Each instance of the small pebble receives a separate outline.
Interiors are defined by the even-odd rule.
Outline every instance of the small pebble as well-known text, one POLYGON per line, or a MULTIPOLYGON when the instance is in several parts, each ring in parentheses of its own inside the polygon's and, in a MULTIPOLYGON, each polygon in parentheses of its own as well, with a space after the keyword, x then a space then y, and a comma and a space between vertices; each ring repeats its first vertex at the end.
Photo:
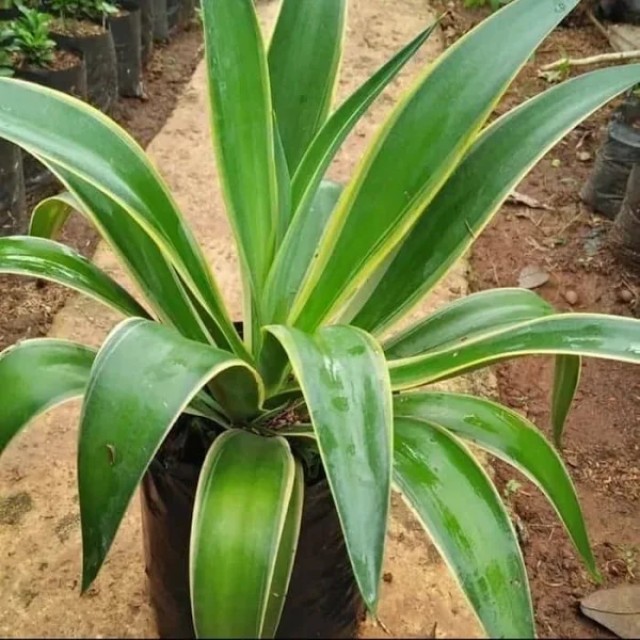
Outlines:
POLYGON ((569 304, 573 306, 574 305, 578 302, 578 294, 573 290, 567 290, 564 294, 564 298, 569 304))
POLYGON ((619 298, 622 302, 627 303, 631 302, 633 298, 633 296, 632 292, 627 289, 623 289, 619 291, 619 298))
POLYGON ((577 456, 569 454, 565 456, 566 463, 575 468, 577 468, 579 465, 578 461, 577 456))
POLYGON ((581 162, 587 162, 591 160, 592 156, 589 152, 583 151, 577 153, 577 159, 581 162))

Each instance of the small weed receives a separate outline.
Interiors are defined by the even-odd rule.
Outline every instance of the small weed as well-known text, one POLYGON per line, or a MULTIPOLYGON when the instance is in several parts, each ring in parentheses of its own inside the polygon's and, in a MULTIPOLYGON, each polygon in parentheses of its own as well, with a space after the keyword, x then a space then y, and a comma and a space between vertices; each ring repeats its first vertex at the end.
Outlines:
POLYGON ((507 482, 503 491, 503 495, 505 500, 509 500, 519 492, 523 485, 514 478, 512 478, 507 482))
POLYGON ((617 547, 619 558, 624 564, 627 575, 632 579, 636 579, 636 571, 638 567, 638 559, 639 549, 634 546, 621 545, 617 547))

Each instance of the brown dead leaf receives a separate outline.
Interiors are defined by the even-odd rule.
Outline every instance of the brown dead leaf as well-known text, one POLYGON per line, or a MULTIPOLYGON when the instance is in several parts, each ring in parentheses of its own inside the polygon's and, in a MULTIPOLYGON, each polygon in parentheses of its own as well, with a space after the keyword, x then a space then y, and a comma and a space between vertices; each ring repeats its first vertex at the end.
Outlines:
POLYGON ((525 194, 515 191, 513 191, 509 196, 507 202, 517 204, 521 204, 530 208, 535 209, 540 209, 551 210, 551 207, 546 204, 541 202, 534 198, 525 194))
POLYGON ((594 620, 617 635, 621 638, 640 638, 640 585, 625 585, 609 589, 599 590, 582 599, 580 603, 581 610, 584 615, 594 620))
POLYGON ((537 265, 528 265, 520 272, 518 280, 518 285, 523 288, 530 289, 534 289, 540 287, 548 281, 550 276, 544 269, 537 265))

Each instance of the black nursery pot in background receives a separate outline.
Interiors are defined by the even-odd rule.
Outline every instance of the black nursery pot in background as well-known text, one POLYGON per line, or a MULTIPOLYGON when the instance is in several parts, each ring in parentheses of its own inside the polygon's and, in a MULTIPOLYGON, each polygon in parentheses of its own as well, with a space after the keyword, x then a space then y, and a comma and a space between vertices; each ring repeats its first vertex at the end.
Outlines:
POLYGON ((73 35, 58 33, 53 33, 52 38, 62 47, 74 50, 80 50, 83 54, 86 67, 87 89, 87 98, 91 104, 105 113, 109 113, 118 95, 116 52, 111 32, 96 27, 95 32, 81 35, 73 35))
POLYGON ((607 130, 606 138, 598 152, 591 174, 580 192, 581 199, 597 212, 611 219, 615 219, 622 205, 632 167, 640 161, 640 131, 636 128, 640 121, 640 100, 632 93, 615 112, 607 130))
MULTIPOLYGON (((86 69, 82 53, 78 51, 66 51, 70 60, 75 59, 75 64, 71 64, 65 68, 55 69, 48 69, 35 67, 17 69, 15 74, 18 78, 30 81, 74 96, 84 100, 87 98, 87 84, 86 69)), ((56 182, 52 173, 43 165, 27 153, 23 153, 23 165, 25 188, 28 195, 37 195, 56 182)))
POLYGON ((121 10, 120 14, 109 17, 108 22, 115 46, 117 65, 117 79, 119 95, 127 97, 139 97, 143 95, 142 82, 141 17, 140 7, 136 3, 125 0, 117 4, 121 10))
POLYGON ((139 0, 137 3, 140 9, 140 30, 141 58, 142 66, 146 67, 150 59, 153 52, 154 9, 154 4, 153 0, 139 0))
POLYGON ((640 24, 640 0, 597 0, 595 4, 595 10, 596 16, 614 22, 633 24, 640 24))
POLYGON ((87 99, 87 84, 86 67, 84 61, 84 57, 81 51, 71 51, 72 55, 76 58, 76 63, 63 69, 27 68, 16 69, 15 76, 21 79, 27 80, 74 96, 83 99, 87 99))
POLYGON ((0 138, 0 237, 26 233, 28 224, 28 218, 26 205, 21 152, 20 148, 0 138))
POLYGON ((153 4, 153 38, 155 42, 164 42, 169 40, 170 35, 180 28, 185 26, 191 20, 195 13, 196 0, 150 0, 153 4))
POLYGON ((9 8, 0 8, 0 22, 12 20, 20 17, 21 14, 17 7, 11 7, 9 8))
POLYGON ((195 0, 181 0, 181 15, 180 22, 182 26, 187 26, 194 16, 195 14, 195 0))
POLYGON ((610 232, 610 240, 612 248, 620 261, 640 276, 640 164, 636 164, 632 169, 627 186, 625 197, 618 215, 610 232))
POLYGON ((170 33, 174 31, 179 27, 181 23, 182 13, 181 8, 182 0, 166 0, 167 14, 167 19, 168 29, 170 33))
POLYGON ((153 38, 155 42, 163 42, 168 40, 169 36, 169 27, 167 10, 168 8, 168 0, 151 0, 153 5, 153 38))

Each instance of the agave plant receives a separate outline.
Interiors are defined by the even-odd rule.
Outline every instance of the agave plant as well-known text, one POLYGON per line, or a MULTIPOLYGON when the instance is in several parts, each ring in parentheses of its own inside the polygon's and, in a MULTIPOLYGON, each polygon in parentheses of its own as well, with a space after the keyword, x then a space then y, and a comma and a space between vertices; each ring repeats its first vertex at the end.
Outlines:
POLYGON ((79 438, 78 475, 83 547, 83 590, 95 579, 135 490, 164 439, 182 414, 201 415, 224 431, 210 446, 201 472, 194 510, 190 550, 190 583, 193 618, 199 636, 273 636, 290 576, 311 460, 321 464, 331 490, 357 584, 369 611, 376 612, 392 485, 403 495, 446 561, 489 636, 533 637, 535 628, 525 568, 514 530, 495 487, 467 446, 470 442, 518 468, 546 493, 592 576, 598 575, 574 488, 556 449, 521 415, 483 398, 428 390, 428 385, 507 359, 533 354, 556 355, 552 427, 557 444, 578 382, 581 355, 639 362, 640 322, 620 317, 576 313, 560 314, 532 291, 502 288, 465 297, 389 338, 392 327, 428 294, 470 246, 526 172, 583 118, 640 80, 640 64, 595 71, 551 88, 487 125, 494 107, 529 56, 579 0, 515 0, 476 27, 432 64, 391 112, 346 187, 324 180, 329 165, 353 126, 436 27, 428 27, 334 110, 332 101, 343 43, 346 0, 284 0, 270 45, 264 47, 252 0, 206 0, 202 6, 214 147, 224 196, 240 259, 244 295, 243 338, 234 327, 202 251, 158 173, 136 143, 104 115, 69 96, 12 79, 0 80, 0 135, 36 156, 65 184, 67 192, 43 202, 34 210, 29 236, 0 239, 0 271, 47 278, 83 292, 129 316, 114 328, 99 350, 63 340, 39 339, 20 342, 0 356, 0 451, 36 415, 71 397, 84 396, 79 438), (52 239, 73 209, 87 217, 120 258, 145 297, 142 303, 88 261, 52 239))

